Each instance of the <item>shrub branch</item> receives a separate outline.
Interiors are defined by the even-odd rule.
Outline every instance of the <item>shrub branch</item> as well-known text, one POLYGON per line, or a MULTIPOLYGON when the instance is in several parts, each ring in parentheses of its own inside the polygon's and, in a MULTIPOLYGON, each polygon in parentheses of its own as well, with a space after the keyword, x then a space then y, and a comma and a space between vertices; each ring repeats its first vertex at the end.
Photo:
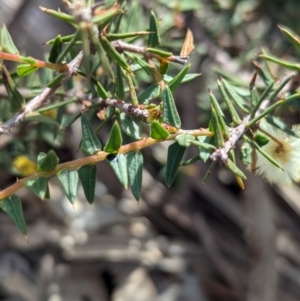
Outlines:
POLYGON ((76 57, 67 65, 67 70, 65 75, 57 86, 49 88, 49 87, 45 88, 41 93, 28 102, 24 108, 17 113, 10 119, 1 125, 0 126, 0 134, 10 134, 14 128, 24 121, 27 114, 33 112, 45 104, 51 96, 55 93, 57 89, 70 79, 72 76, 76 74, 82 62, 83 58, 83 53, 81 50, 76 57))
MULTIPOLYGON (((15 183, 7 188, 0 191, 0 201, 7 197, 11 196, 19 190, 25 187, 25 183, 29 180, 36 179, 42 177, 50 177, 56 174, 63 169, 77 169, 82 166, 91 164, 95 164, 99 162, 104 161, 110 153, 104 151, 100 151, 95 154, 87 157, 86 157, 60 164, 53 170, 48 172, 37 172, 30 176, 19 180, 15 183)), ((202 129, 190 130, 184 130, 180 129, 176 134, 172 134, 165 139, 155 139, 148 137, 138 141, 125 145, 121 146, 119 150, 115 154, 125 154, 131 151, 139 151, 144 148, 166 141, 175 140, 176 137, 181 134, 188 134, 192 135, 196 137, 201 136, 212 136, 213 134, 209 130, 200 128, 202 129)))

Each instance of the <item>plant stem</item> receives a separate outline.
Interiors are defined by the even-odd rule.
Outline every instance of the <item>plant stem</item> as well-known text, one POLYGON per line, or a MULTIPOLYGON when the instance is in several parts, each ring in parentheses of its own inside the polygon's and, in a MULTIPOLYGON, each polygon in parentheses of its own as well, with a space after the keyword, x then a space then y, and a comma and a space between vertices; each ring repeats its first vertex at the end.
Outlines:
MULTIPOLYGON (((99 151, 99 152, 93 155, 83 158, 78 159, 64 163, 58 165, 53 171, 45 172, 37 172, 30 176, 19 180, 15 183, 7 188, 0 191, 0 200, 1 200, 12 195, 22 188, 25 188, 25 183, 29 180, 36 179, 40 177, 50 177, 56 174, 63 169, 77 169, 84 165, 95 164, 105 160, 109 153, 103 151, 99 151)), ((154 139, 149 137, 126 145, 121 146, 117 153, 120 154, 125 154, 131 151, 138 151, 144 148, 166 141, 171 140, 175 140, 176 136, 180 134, 186 133, 192 135, 196 137, 201 136, 212 136, 213 134, 209 130, 205 129, 199 129, 195 130, 180 130, 175 134, 171 135, 165 139, 154 139)))

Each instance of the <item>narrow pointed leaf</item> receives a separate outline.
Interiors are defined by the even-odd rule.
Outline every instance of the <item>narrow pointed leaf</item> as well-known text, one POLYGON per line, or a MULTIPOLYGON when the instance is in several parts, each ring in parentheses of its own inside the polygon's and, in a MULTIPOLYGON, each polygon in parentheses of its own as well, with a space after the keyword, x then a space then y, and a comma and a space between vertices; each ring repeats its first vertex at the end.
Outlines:
POLYGON ((58 62, 57 59, 59 56, 62 50, 62 41, 60 33, 55 39, 53 44, 52 45, 49 56, 49 62, 53 63, 54 64, 58 62))
POLYGON ((235 165, 231 159, 228 159, 227 163, 225 165, 229 170, 239 177, 243 179, 247 179, 243 172, 235 165))
POLYGON ((225 89, 226 90, 228 94, 238 107, 245 113, 249 113, 249 109, 246 103, 242 98, 240 95, 238 95, 234 88, 225 80, 222 77, 222 81, 224 85, 225 89))
POLYGON ((259 97, 256 87, 253 87, 250 91, 250 97, 251 103, 253 107, 258 103, 259 97))
POLYGON ((215 142, 217 147, 223 146, 224 144, 224 140, 220 124, 216 114, 214 108, 212 108, 212 113, 213 117, 212 122, 213 120, 212 124, 214 129, 214 136, 215 142))
POLYGON ((52 81, 51 79, 51 82, 47 84, 47 87, 52 88, 59 86, 61 83, 61 82, 65 75, 62 73, 58 74, 52 81))
POLYGON ((282 26, 278 26, 281 31, 286 38, 295 46, 298 51, 300 51, 300 37, 289 28, 281 25, 282 26))
POLYGON ((257 143, 245 135, 243 135, 243 139, 247 142, 259 152, 271 163, 275 166, 281 169, 282 171, 282 168, 278 162, 272 158, 269 154, 264 151, 263 150, 257 143))
POLYGON ((286 78, 272 93, 269 98, 270 103, 274 98, 278 96, 280 91, 285 87, 287 83, 291 80, 291 76, 290 76, 286 78))
MULTIPOLYGON (((241 189, 243 189, 243 191, 245 187, 244 186, 243 180, 241 176, 240 176, 242 172, 238 169, 238 173, 240 174, 234 173, 235 175, 236 180, 241 189)), ((233 149, 232 148, 229 152, 229 156, 235 166, 236 166, 236 164, 235 153, 233 149)))
POLYGON ((96 81, 97 90, 98 94, 101 98, 106 99, 108 97, 108 93, 107 92, 104 88, 99 81, 96 81))
POLYGON ((137 98, 135 85, 134 85, 133 81, 134 75, 127 72, 126 74, 126 78, 129 89, 130 94, 131 102, 134 107, 138 107, 139 103, 137 98))
POLYGON ((126 156, 122 154, 118 154, 117 156, 109 156, 108 155, 107 160, 114 171, 117 177, 122 184, 126 189, 128 186, 128 180, 127 165, 127 161, 126 156))
POLYGON ((154 71, 154 70, 148 63, 141 59, 136 56, 134 56, 134 59, 139 66, 149 75, 153 75, 154 71))
POLYGON ((94 202, 95 189, 96 183, 97 170, 97 166, 95 165, 83 165, 78 171, 79 176, 80 180, 81 181, 85 196, 88 202, 91 204, 94 202))
POLYGON ((116 151, 121 147, 122 143, 122 136, 120 127, 117 121, 116 121, 113 126, 111 130, 109 138, 104 148, 104 151, 110 153, 112 153, 116 151))
POLYGON ((274 80, 264 91, 263 93, 258 100, 251 112, 251 115, 252 117, 256 115, 255 114, 260 107, 263 101, 266 99, 270 92, 273 87, 274 83, 274 80))
POLYGON ((299 72, 300 70, 300 64, 294 63, 280 59, 280 58, 274 56, 262 54, 260 57, 266 59, 266 60, 277 64, 290 70, 299 72))
POLYGON ((264 117, 273 112, 278 106, 287 104, 292 101, 296 99, 299 99, 300 94, 298 93, 295 94, 291 94, 293 95, 289 96, 283 100, 280 100, 274 103, 268 107, 264 110, 258 115, 250 121, 249 122, 247 125, 248 129, 264 117))
POLYGON ((50 171, 54 169, 58 165, 59 161, 59 159, 53 150, 50 150, 47 154, 42 152, 38 155, 37 162, 37 170, 41 172, 50 171))
POLYGON ((94 15, 95 15, 92 20, 92 23, 102 27, 102 28, 107 25, 110 21, 119 15, 123 13, 123 9, 122 11, 119 7, 119 5, 115 5, 107 9, 104 10, 100 8, 98 13, 97 8, 93 11, 94 15))
POLYGON ((13 113, 17 112, 23 108, 26 104, 25 100, 21 94, 18 90, 10 74, 5 66, 6 65, 2 65, 2 75, 3 83, 6 89, 10 103, 10 109, 11 113, 13 113))
POLYGON ((218 102, 215 97, 211 91, 209 91, 210 99, 212 106, 214 109, 216 116, 217 119, 221 129, 224 134, 224 137, 227 138, 229 137, 229 131, 225 122, 224 118, 224 114, 220 107, 218 102))
POLYGON ((151 34, 150 33, 149 31, 141 31, 137 32, 121 33, 114 34, 116 33, 108 33, 106 36, 109 41, 112 41, 122 39, 137 37, 147 35, 151 34))
POLYGON ((263 81, 266 86, 269 86, 274 80, 268 71, 265 70, 259 66, 258 71, 258 73, 260 77, 263 81))
POLYGON ((164 128, 162 124, 157 121, 152 121, 150 125, 150 137, 154 139, 165 139, 169 136, 169 132, 164 128))
POLYGON ((163 121, 168 124, 177 128, 181 128, 181 122, 175 103, 172 93, 169 87, 167 85, 163 91, 162 90, 163 110, 163 121))
POLYGON ((14 43, 5 25, 3 23, 3 27, 0 33, 1 35, 0 47, 2 48, 2 51, 7 53, 14 54, 19 54, 19 52, 14 43))
POLYGON ((232 120, 235 125, 239 125, 241 122, 241 120, 236 110, 233 105, 233 104, 228 95, 226 91, 225 90, 224 84, 217 80, 219 91, 220 91, 227 106, 229 112, 231 116, 232 120))
MULTIPOLYGON (((181 81, 181 83, 185 83, 190 81, 201 75, 201 73, 189 73, 188 75, 187 73, 181 81)), ((177 78, 177 75, 174 77, 164 74, 163 77, 164 81, 168 83, 170 83, 176 76, 177 78)))
POLYGON ((57 173, 57 177, 63 187, 67 197, 71 203, 72 204, 74 204, 76 197, 77 193, 78 181, 78 172, 75 170, 70 170, 64 169, 57 173))
MULTIPOLYGON (((241 189, 243 189, 244 191, 245 187, 243 180, 239 175, 235 174, 234 175, 236 180, 241 189)), ((235 154, 233 149, 232 148, 229 152, 229 157, 236 166, 235 154)))
POLYGON ((17 226, 22 233, 26 236, 26 224, 24 218, 21 200, 20 199, 17 195, 13 195, 13 196, 3 199, 0 203, 0 208, 10 216, 17 226))
POLYGON ((127 154, 127 159, 128 177, 132 192, 136 200, 139 201, 140 197, 141 197, 142 181, 143 160, 143 156, 141 152, 137 152, 133 151, 127 154))
POLYGON ((168 85, 171 91, 172 92, 174 93, 182 81, 189 70, 190 68, 190 64, 189 64, 183 68, 169 83, 168 81, 168 85))
POLYGON ((148 40, 148 44, 147 42, 148 47, 155 47, 159 45, 161 43, 159 34, 158 29, 156 17, 153 11, 151 11, 150 16, 150 21, 149 32, 151 32, 149 35, 148 40))
POLYGON ((48 183, 48 178, 44 177, 39 177, 41 178, 33 179, 26 181, 25 186, 29 189, 37 196, 43 200, 45 199, 49 192, 48 183))
POLYGON ((128 189, 128 175, 127 164, 127 160, 126 156, 122 154, 118 154, 118 162, 120 174, 121 182, 124 186, 125 189, 128 189))
POLYGON ((177 171, 184 154, 186 148, 182 146, 177 142, 176 142, 169 146, 168 150, 168 154, 166 167, 166 171, 165 178, 166 184, 169 188, 171 186, 176 176, 177 171))
POLYGON ((104 49, 109 57, 117 64, 118 64, 128 72, 131 73, 130 67, 126 61, 122 56, 110 43, 106 38, 102 36, 101 38, 101 42, 104 49))
POLYGON ((138 96, 138 100, 140 104, 147 104, 154 99, 159 97, 160 93, 160 86, 157 84, 153 84, 150 86, 145 90, 138 96))
POLYGON ((117 64, 116 67, 117 72, 116 73, 116 97, 120 100, 124 100, 125 98, 124 82, 123 81, 122 71, 120 65, 117 64))
POLYGON ((82 134, 82 138, 80 144, 80 149, 85 153, 89 155, 95 154, 97 151, 101 150, 102 146, 91 125, 88 119, 85 115, 82 115, 81 118, 82 134))
POLYGON ((172 52, 168 52, 160 49, 154 48, 146 48, 146 51, 150 53, 152 53, 159 56, 163 58, 166 58, 172 56, 173 54, 172 52))
POLYGON ((59 19, 63 21, 65 21, 73 26, 75 26, 75 18, 71 15, 64 13, 60 11, 58 11, 51 9, 45 8, 41 6, 39 6, 40 10, 45 13, 59 19))
POLYGON ((110 61, 105 51, 103 46, 100 42, 99 38, 93 34, 92 36, 94 45, 95 45, 99 59, 101 63, 101 66, 103 66, 104 73, 109 75, 109 76, 114 82, 115 74, 114 76, 114 72, 112 69, 110 61))
POLYGON ((18 76, 23 77, 24 77, 33 73, 39 69, 38 67, 33 66, 30 64, 22 64, 17 66, 17 72, 18 76))

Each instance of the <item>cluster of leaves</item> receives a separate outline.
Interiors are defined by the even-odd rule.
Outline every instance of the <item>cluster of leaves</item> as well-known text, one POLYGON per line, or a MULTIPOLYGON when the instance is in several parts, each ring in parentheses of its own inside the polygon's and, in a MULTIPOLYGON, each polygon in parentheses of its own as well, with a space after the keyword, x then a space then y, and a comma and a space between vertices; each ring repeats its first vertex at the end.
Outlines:
MULTIPOLYGON (((204 179, 206 180, 218 161, 222 163, 235 175, 240 187, 244 187, 243 181, 246 177, 236 164, 234 149, 236 142, 242 138, 249 145, 243 149, 242 158, 245 162, 253 161, 255 151, 262 154, 270 163, 280 168, 280 164, 261 148, 270 138, 257 131, 261 118, 266 117, 276 127, 290 135, 295 133, 270 114, 279 106, 284 105, 299 97, 297 93, 291 93, 278 99, 279 95, 294 75, 279 83, 269 73, 258 66, 250 86, 250 94, 245 96, 228 81, 221 78, 217 80, 221 97, 230 115, 230 120, 226 119, 221 104, 210 90, 209 94, 211 105, 211 119, 207 129, 183 130, 173 95, 180 84, 194 79, 199 74, 187 74, 191 65, 187 65, 174 75, 170 66, 187 62, 188 56, 193 48, 193 35, 188 31, 179 56, 161 49, 160 26, 154 12, 149 12, 149 26, 142 29, 141 18, 142 12, 138 1, 120 5, 111 0, 99 5, 90 0, 82 1, 66 2, 69 13, 41 8, 45 12, 70 24, 74 29, 74 33, 68 36, 59 35, 46 43, 52 46, 47 62, 20 55, 5 27, 1 30, 0 59, 19 62, 16 71, 9 72, 2 61, 2 76, 0 80, 6 88, 8 101, 4 100, 0 102, 0 130, 9 132, 20 123, 16 117, 27 111, 24 122, 29 126, 34 120, 38 125, 28 129, 32 132, 42 126, 36 133, 54 147, 56 142, 63 137, 62 132, 79 118, 81 119, 82 136, 79 147, 87 156, 77 160, 59 164, 59 159, 54 150, 39 153, 35 164, 24 155, 26 144, 31 142, 32 136, 25 135, 24 142, 16 153, 21 155, 13 163, 16 170, 26 177, 0 192, 0 206, 15 222, 22 232, 26 235, 26 230, 20 198, 14 193, 19 189, 25 186, 42 199, 50 198, 48 180, 50 176, 56 175, 71 203, 75 202, 79 179, 81 182, 87 201, 93 204, 97 171, 97 163, 104 160, 108 162, 125 188, 130 187, 135 198, 139 201, 141 194, 143 161, 142 148, 169 140, 175 140, 168 149, 165 179, 168 186, 173 183, 179 166, 193 163, 199 160, 206 161, 211 158, 212 163, 204 179), (35 96, 43 97, 45 91, 52 91, 53 103, 32 111, 28 109, 35 96), (182 163, 186 147, 197 146, 199 155, 182 163), (111 124, 109 137, 103 147, 98 134, 106 124, 111 124), (85 106, 83 110, 70 114, 67 109, 69 103, 79 103, 85 106), (63 85, 73 62, 77 62, 78 66, 76 72, 81 78, 69 74, 67 83, 63 85), (264 88, 257 88, 255 82, 257 75, 263 80, 264 88), (76 94, 76 84, 85 86, 80 94, 76 94), (98 116, 98 125, 96 129, 92 126, 94 117, 98 116), (27 93, 22 93, 18 87, 25 84, 27 93), (141 128, 148 128, 145 138, 141 128), (267 107, 261 108, 264 101, 268 101, 267 107), (41 74, 34 72, 43 67, 41 74), (148 87, 143 89, 144 82, 148 82, 148 87), (128 143, 124 144, 123 139, 125 135, 128 143), (145 46, 137 46, 137 40, 145 46)), ((298 65, 285 62, 264 54, 265 59, 299 72, 298 65)), ((182 10, 194 8, 198 1, 174 1, 180 6, 172 8, 182 10)), ((297 36, 285 28, 283 31, 298 48, 300 43, 297 36)), ((160 0, 162 5, 170 6, 174 2, 160 0)), ((7 158, 9 151, 1 156, 7 158)))

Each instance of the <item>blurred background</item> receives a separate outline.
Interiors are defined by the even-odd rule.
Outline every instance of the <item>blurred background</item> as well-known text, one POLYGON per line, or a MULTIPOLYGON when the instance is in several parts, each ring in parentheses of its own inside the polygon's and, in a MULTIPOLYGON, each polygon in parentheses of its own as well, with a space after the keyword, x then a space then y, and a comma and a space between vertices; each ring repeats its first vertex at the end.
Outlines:
MULTIPOLYGON (((248 173, 244 191, 239 188, 233 175, 220 165, 203 186, 202 179, 208 168, 207 164, 199 163, 181 168, 174 184, 170 189, 165 186, 163 176, 168 142, 144 150, 143 192, 141 201, 137 204, 130 191, 124 190, 107 163, 99 163, 95 200, 93 205, 87 204, 81 187, 73 209, 54 177, 50 182, 51 200, 41 201, 27 190, 20 190, 26 220, 29 244, 7 215, 0 213, 0 300, 19 301, 45 300, 50 301, 185 301, 282 301, 300 300, 300 195, 298 186, 288 187, 271 186, 262 179, 248 173)), ((162 46, 178 54, 187 28, 193 30, 196 48, 191 57, 191 72, 199 72, 201 76, 178 89, 175 97, 185 130, 208 125, 210 107, 207 88, 216 89, 216 77, 218 73, 229 78, 239 87, 247 89, 254 70, 252 62, 263 48, 282 58, 297 61, 299 55, 283 38, 276 25, 283 24, 300 34, 300 2, 296 0, 221 0, 215 1, 133 0, 128 2, 139 7, 140 14, 132 17, 141 24, 140 31, 144 29, 151 7, 156 11, 163 34, 162 46)), ((73 32, 64 24, 42 13, 37 6, 64 10, 64 4, 58 0, 0 0, 0 24, 5 23, 18 48, 28 55, 42 59, 49 48, 42 44, 60 33, 64 35, 73 32)), ((11 161, 11 154, 28 153, 34 155, 36 150, 54 148, 62 162, 83 156, 78 150, 80 126, 76 121, 60 141, 50 144, 44 131, 43 142, 37 146, 19 136, 13 137, 0 137, 0 189, 16 181, 7 166, 11 161)), ((299 123, 299 105, 295 103, 284 111, 284 120, 289 124, 299 123)), ((283 76, 285 71, 271 65, 274 76, 283 76)), ((187 157, 195 156, 198 150, 188 149, 187 157)))

